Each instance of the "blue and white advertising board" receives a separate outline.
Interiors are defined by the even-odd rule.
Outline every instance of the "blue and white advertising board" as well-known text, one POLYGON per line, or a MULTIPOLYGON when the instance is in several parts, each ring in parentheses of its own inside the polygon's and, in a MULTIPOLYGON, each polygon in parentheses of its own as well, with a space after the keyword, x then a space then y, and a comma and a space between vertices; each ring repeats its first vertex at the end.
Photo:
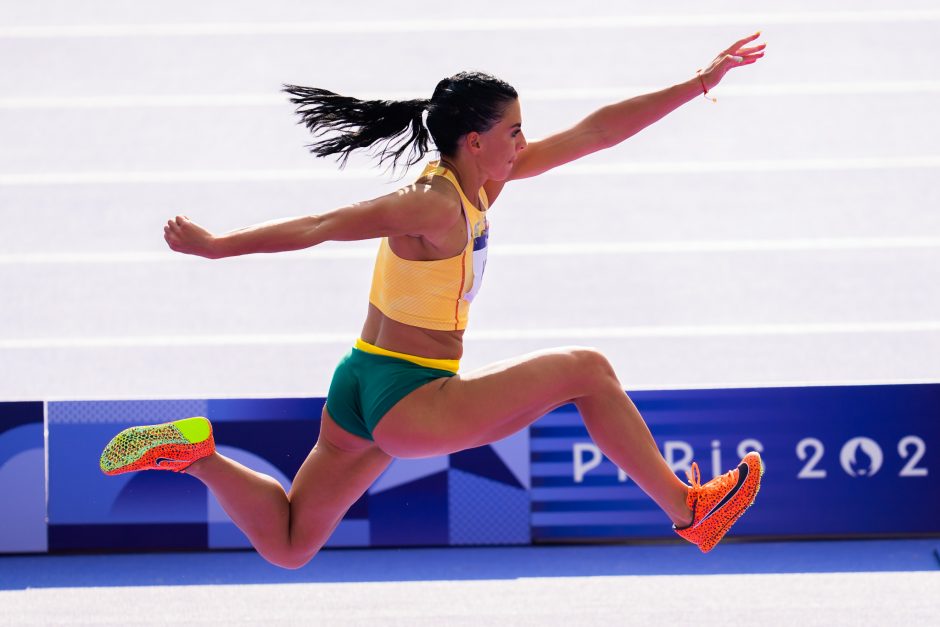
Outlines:
MULTIPOLYGON (((249 542, 202 483, 185 473, 141 472, 108 477, 97 467, 101 451, 114 434, 131 425, 159 423, 192 416, 205 416, 212 420, 217 451, 247 466, 276 478, 287 491, 293 478, 317 440, 324 398, 306 399, 251 399, 53 402, 48 404, 49 487, 48 516, 49 551, 59 551, 248 548, 249 542)), ((444 457, 415 460, 397 460, 349 510, 326 545, 336 547, 400 546, 431 546, 529 543, 528 456, 528 432, 524 431, 500 442, 444 457)), ((37 498, 43 499, 42 486, 34 486, 37 498)))
MULTIPOLYGON (((767 469, 755 504, 734 528, 733 536, 857 536, 940 533, 940 489, 936 480, 940 469, 940 385, 864 386, 663 391, 636 392, 630 395, 648 424, 668 463, 683 479, 693 460, 699 464, 703 482, 734 467, 747 450, 760 451, 767 469)), ((541 419, 530 429, 532 472, 532 535, 535 542, 653 538, 672 536, 667 518, 649 498, 592 443, 578 413, 569 405, 541 419)))
POLYGON ((47 548, 45 482, 44 404, 40 402, 0 402, 0 553, 31 552, 45 552, 47 548))
MULTIPOLYGON (((735 526, 732 537, 861 537, 940 534, 940 384, 906 385, 658 391, 630 392, 668 463, 680 478, 695 460, 705 481, 732 468, 748 450, 760 450, 767 468, 756 504, 735 526)), ((127 426, 205 415, 213 421, 218 451, 276 478, 286 488, 317 439, 323 398, 0 403, 0 552, 218 549, 250 546, 202 483, 187 474, 147 472, 107 477, 98 468, 99 453, 112 436, 127 426)), ((348 513, 327 546, 435 546, 636 540, 674 537, 667 517, 591 440, 576 409, 569 405, 544 416, 528 429, 499 442, 444 457, 395 461, 348 513)))

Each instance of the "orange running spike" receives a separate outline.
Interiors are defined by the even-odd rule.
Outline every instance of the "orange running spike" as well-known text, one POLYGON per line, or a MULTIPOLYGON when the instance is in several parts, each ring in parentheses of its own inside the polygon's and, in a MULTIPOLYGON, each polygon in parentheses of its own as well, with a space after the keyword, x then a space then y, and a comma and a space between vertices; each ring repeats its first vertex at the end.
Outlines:
POLYGON ((168 423, 133 427, 123 430, 112 439, 105 448, 100 459, 100 468, 106 475, 115 475, 133 471, 154 469, 163 470, 182 471, 197 460, 212 454, 215 450, 211 423, 205 417, 195 417, 168 423))
POLYGON ((687 503, 693 514, 693 521, 688 527, 674 529, 678 535, 698 546, 703 553, 707 553, 721 540, 731 527, 754 501, 759 488, 764 469, 759 453, 750 451, 742 460, 738 467, 712 480, 704 485, 700 484, 700 474, 697 464, 693 462, 691 470, 687 474, 691 486, 688 493, 687 503))

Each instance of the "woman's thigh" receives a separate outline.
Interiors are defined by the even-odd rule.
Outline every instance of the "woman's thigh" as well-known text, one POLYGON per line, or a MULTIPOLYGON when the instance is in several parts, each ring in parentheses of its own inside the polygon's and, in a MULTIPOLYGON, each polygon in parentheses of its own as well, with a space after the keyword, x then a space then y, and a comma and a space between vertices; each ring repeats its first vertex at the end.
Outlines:
POLYGON ((383 450, 397 457, 423 457, 449 453, 484 444, 507 436, 524 427, 551 410, 591 392, 599 386, 615 382, 616 378, 607 360, 595 350, 578 347, 569 347, 542 351, 503 361, 466 374, 436 380, 417 389, 404 398, 383 417, 373 432, 376 444, 383 450))

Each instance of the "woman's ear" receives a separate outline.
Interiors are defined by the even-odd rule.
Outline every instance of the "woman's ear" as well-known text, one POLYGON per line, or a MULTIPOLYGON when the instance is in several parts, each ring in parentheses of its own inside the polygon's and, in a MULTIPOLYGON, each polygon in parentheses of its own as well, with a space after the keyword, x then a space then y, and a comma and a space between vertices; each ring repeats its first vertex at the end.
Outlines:
POLYGON ((472 131, 465 136, 465 145, 471 154, 475 155, 481 150, 480 135, 477 131, 472 131))

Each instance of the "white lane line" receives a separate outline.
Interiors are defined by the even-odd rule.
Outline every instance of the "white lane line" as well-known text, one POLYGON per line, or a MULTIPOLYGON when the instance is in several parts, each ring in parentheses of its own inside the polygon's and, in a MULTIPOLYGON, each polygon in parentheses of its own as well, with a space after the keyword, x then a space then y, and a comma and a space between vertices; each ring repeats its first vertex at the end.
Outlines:
POLYGON ((512 244, 501 247, 496 241, 491 254, 511 256, 535 256, 623 254, 672 253, 775 252, 831 251, 932 248, 940 247, 940 237, 897 237, 893 238, 821 238, 746 240, 629 242, 572 242, 537 244, 512 244))
POLYGON ((940 156, 915 156, 917 157, 878 158, 833 158, 770 160, 757 159, 730 161, 682 161, 642 163, 638 162, 600 163, 589 164, 575 163, 561 167, 556 171, 558 175, 652 174, 709 173, 818 171, 934 168, 940 167, 940 156))
POLYGON ((911 333, 940 331, 940 321, 928 321, 861 323, 827 323, 728 325, 650 326, 616 327, 581 327, 542 329, 520 329, 467 331, 467 339, 496 341, 515 340, 586 339, 628 339, 696 337, 810 335, 874 333, 911 333))
MULTIPOLYGON (((932 321, 845 323, 665 326, 547 328, 543 329, 502 329, 467 331, 467 341, 570 340, 591 340, 708 337, 821 335, 840 334, 890 334, 940 332, 940 320, 932 321)), ((350 344, 354 338, 348 333, 296 333, 292 334, 231 334, 184 336, 73 337, 51 338, 0 339, 0 350, 76 349, 95 348, 163 348, 192 347, 350 344)))
POLYGON ((882 10, 878 11, 805 11, 801 12, 676 14, 581 17, 527 17, 411 19, 314 21, 292 22, 226 22, 204 23, 47 25, 29 26, 8 26, 0 28, 0 38, 52 38, 125 37, 302 35, 315 34, 368 34, 389 35, 413 33, 496 32, 596 30, 611 30, 633 28, 739 26, 750 28, 765 28, 772 25, 886 23, 940 21, 940 10, 882 10))
MULTIPOLYGON (((287 95, 234 93, 232 94, 171 94, 82 96, 68 97, 56 96, 14 97, 0 98, 0 109, 12 110, 21 109, 56 109, 135 108, 208 107, 218 108, 233 106, 269 106, 289 104, 287 95)), ((419 96, 400 97, 404 94, 400 93, 392 95, 385 95, 385 99, 411 99, 419 96)), ((366 96, 356 96, 360 98, 369 98, 366 96)))
MULTIPOLYGON (((679 384, 634 383, 627 380, 626 392, 720 389, 747 389, 756 388, 858 386, 891 385, 919 385, 940 383, 940 378, 932 379, 878 379, 795 381, 737 381, 733 380, 719 381, 703 381, 679 384)), ((173 393, 165 397, 164 392, 127 394, 110 392, 106 395, 108 401, 159 400, 200 400, 233 397, 251 399, 268 399, 325 397, 327 392, 325 387, 319 393, 307 383, 301 388, 283 388, 279 391, 251 391, 241 387, 235 390, 215 388, 206 390, 202 393, 188 392, 182 395, 173 393)), ((62 395, 42 393, 42 397, 46 403, 66 401, 102 400, 103 396, 99 393, 88 394, 85 390, 77 391, 73 393, 62 395)), ((21 396, 0 397, 0 402, 18 402, 35 401, 36 395, 21 396)), ((313 381, 316 386, 323 381, 313 381)), ((466 372, 473 371, 469 367, 466 372)))
MULTIPOLYGON (((212 183, 267 182, 300 182, 307 181, 376 179, 383 176, 383 171, 376 168, 250 170, 212 170, 125 172, 118 171, 41 173, 0 173, 0 186, 27 186, 72 185, 212 183)), ((940 168, 940 156, 926 155, 909 157, 835 158, 767 160, 635 162, 570 164, 551 171, 554 176, 605 175, 672 174, 820 171, 887 170, 901 169, 940 168)), ((407 174, 400 180, 406 180, 407 174)))
MULTIPOLYGON (((940 92, 940 81, 930 80, 917 80, 915 81, 819 82, 787 83, 744 85, 720 85, 714 92, 723 96, 736 96, 753 97, 757 96, 852 95, 931 93, 940 92)), ((535 100, 545 101, 566 100, 588 100, 618 98, 628 98, 632 96, 662 89, 662 85, 582 88, 520 89, 520 96, 524 101, 535 100)), ((415 95, 410 98, 427 97, 420 95, 415 95)))
MULTIPOLYGON (((506 244, 495 243, 490 252, 494 257, 592 256, 603 255, 771 252, 844 251, 920 249, 940 248, 940 237, 882 237, 876 238, 743 239, 739 240, 620 242, 561 242, 506 244)), ((0 254, 0 265, 44 265, 159 263, 185 262, 192 263, 207 263, 203 259, 171 252, 125 252, 106 253, 40 253, 0 254)), ((354 246, 283 253, 275 255, 250 255, 226 261, 222 263, 250 263, 266 261, 300 261, 373 259, 376 253, 375 247, 354 246)))
POLYGON ((204 170, 125 172, 117 171, 42 173, 28 173, 18 174, 0 173, 0 186, 26 185, 119 184, 230 183, 243 182, 272 182, 373 179, 381 177, 383 172, 378 168, 317 169, 313 168, 307 169, 256 170, 204 170))
POLYGON ((940 383, 940 378, 934 379, 900 379, 880 379, 846 380, 841 379, 810 381, 803 380, 757 381, 738 382, 730 380, 719 382, 702 382, 671 384, 630 384, 626 391, 657 391, 680 390, 713 389, 804 387, 834 387, 888 385, 919 385, 940 383))
MULTIPOLYGON (((149 108, 234 107, 258 107, 291 106, 285 94, 232 93, 228 94, 165 94, 145 95, 59 96, 10 97, 0 98, 0 110, 149 108)), ((797 83, 784 83, 756 85, 722 85, 715 91, 724 97, 805 96, 831 95, 926 94, 940 93, 940 81, 923 80, 919 81, 896 81, 797 83)), ((561 87, 541 89, 518 88, 525 102, 547 102, 592 100, 620 100, 661 89, 662 85, 576 88, 561 87)), ((390 90, 383 92, 349 94, 362 99, 379 99, 402 100, 427 97, 427 92, 390 90)))

